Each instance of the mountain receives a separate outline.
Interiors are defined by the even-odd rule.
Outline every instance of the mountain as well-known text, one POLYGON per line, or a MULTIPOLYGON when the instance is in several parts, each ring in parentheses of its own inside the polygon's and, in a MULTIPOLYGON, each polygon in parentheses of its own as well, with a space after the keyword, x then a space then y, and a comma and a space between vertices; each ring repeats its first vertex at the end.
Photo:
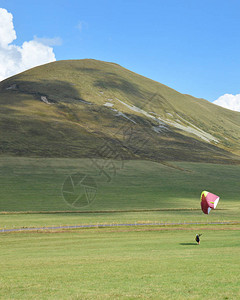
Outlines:
POLYGON ((34 68, 0 82, 0 155, 43 157, 104 157, 118 159, 144 159, 156 161, 196 161, 228 163, 239 163, 240 147, 240 113, 228 110, 213 104, 203 99, 198 99, 188 95, 182 94, 164 85, 134 73, 114 63, 105 62, 89 59, 79 60, 58 61, 34 68))

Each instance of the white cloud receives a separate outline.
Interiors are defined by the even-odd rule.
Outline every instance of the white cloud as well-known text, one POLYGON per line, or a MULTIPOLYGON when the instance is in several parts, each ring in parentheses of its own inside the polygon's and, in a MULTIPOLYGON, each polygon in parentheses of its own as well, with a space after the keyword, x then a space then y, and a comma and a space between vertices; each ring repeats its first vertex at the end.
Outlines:
POLYGON ((216 100, 213 103, 223 107, 231 110, 238 111, 240 112, 240 94, 233 95, 231 94, 224 94, 224 95, 220 97, 216 100))
POLYGON ((5 48, 7 48, 10 43, 14 40, 16 39, 16 34, 13 25, 13 21, 12 23, 13 18, 12 14, 8 13, 7 10, 0 8, 0 47, 5 48))
POLYGON ((6 78, 26 70, 33 67, 46 63, 51 62, 56 60, 53 50, 49 45, 56 45, 56 42, 60 43, 60 39, 47 39, 33 38, 35 39, 30 41, 26 41, 20 46, 15 45, 11 43, 17 38, 13 23, 13 16, 6 9, 0 8, 0 81, 6 78))

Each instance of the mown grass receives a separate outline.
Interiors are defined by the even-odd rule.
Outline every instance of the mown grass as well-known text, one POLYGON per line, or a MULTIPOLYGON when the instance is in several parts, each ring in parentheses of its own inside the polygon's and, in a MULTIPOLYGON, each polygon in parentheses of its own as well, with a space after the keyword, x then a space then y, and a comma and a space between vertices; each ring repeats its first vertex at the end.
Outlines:
POLYGON ((57 233, 38 233, 0 234, 0 241, 1 245, 0 292, 1 299, 122 299, 236 299, 240 298, 239 285, 239 231, 216 230, 212 229, 201 230, 203 234, 200 246, 196 245, 194 238, 197 229, 185 231, 180 230, 146 231, 92 230, 85 230, 57 233))

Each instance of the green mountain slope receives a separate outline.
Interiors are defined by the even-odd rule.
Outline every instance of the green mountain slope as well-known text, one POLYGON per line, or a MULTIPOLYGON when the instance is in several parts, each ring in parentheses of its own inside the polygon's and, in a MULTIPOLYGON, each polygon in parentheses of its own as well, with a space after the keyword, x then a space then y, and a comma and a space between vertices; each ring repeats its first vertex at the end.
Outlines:
POLYGON ((166 86, 134 73, 116 64, 92 60, 76 60, 72 61, 59 61, 34 68, 0 82, 0 155, 51 157, 100 157, 132 159, 146 159, 158 161, 170 160, 175 161, 238 162, 240 151, 240 113, 231 111, 215 105, 205 100, 182 94, 166 86))

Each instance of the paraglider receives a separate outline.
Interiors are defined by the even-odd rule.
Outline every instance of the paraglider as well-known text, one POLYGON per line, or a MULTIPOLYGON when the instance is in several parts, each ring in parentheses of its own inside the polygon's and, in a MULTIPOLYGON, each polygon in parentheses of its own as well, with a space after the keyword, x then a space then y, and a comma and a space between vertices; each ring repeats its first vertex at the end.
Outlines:
POLYGON ((211 210, 216 208, 219 201, 220 197, 216 195, 206 191, 203 191, 201 194, 200 200, 201 202, 201 207, 204 214, 209 214, 211 210))
MULTIPOLYGON (((220 197, 214 194, 207 191, 203 191, 201 194, 200 198, 201 204, 201 208, 204 214, 209 214, 211 210, 212 209, 216 209, 217 205, 219 201, 220 197)), ((200 244, 200 236, 203 234, 196 234, 195 239, 195 240, 199 246, 200 244)))

